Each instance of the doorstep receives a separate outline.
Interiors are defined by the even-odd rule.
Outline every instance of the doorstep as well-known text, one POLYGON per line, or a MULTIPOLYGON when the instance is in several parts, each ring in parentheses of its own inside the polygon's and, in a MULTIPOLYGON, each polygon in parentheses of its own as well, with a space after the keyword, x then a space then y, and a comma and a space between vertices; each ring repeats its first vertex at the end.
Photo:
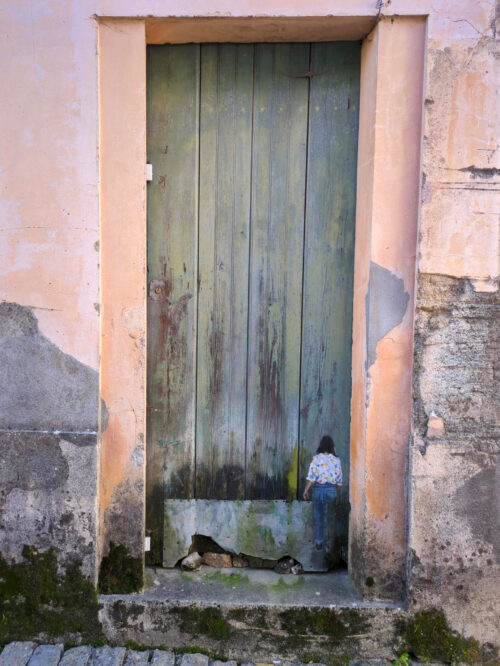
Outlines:
POLYGON ((342 663, 354 658, 378 658, 394 659, 400 647, 396 625, 407 616, 401 603, 360 600, 344 569, 321 574, 281 575, 269 570, 247 569, 217 569, 203 566, 199 572, 184 572, 179 569, 146 569, 146 588, 141 593, 122 595, 100 595, 100 620, 108 640, 115 644, 125 644, 128 640, 147 647, 163 647, 180 651, 187 646, 195 646, 221 658, 268 662, 275 659, 306 663, 311 661, 331 664, 342 663))

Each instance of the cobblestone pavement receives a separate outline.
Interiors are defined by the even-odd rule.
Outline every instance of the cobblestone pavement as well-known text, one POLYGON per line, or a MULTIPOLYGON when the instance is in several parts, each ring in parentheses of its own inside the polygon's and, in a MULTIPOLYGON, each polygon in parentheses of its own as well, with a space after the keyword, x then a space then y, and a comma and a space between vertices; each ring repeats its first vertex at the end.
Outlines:
MULTIPOLYGON (((6 645, 0 655, 0 666, 127 666, 148 664, 155 666, 239 666, 237 661, 228 661, 224 662, 210 659, 202 654, 175 654, 171 651, 161 650, 134 650, 121 647, 114 647, 106 646, 94 648, 90 646, 80 646, 64 650, 63 645, 38 645, 34 642, 13 642, 6 645)), ((286 662, 273 661, 269 666, 293 666, 286 662)), ((251 662, 240 662, 240 666, 256 666, 251 662)))
MULTIPOLYGON (((161 650, 134 650, 123 647, 113 647, 107 646, 99 647, 83 646, 75 647, 65 650, 62 644, 54 645, 39 645, 34 642, 13 642, 6 645, 0 655, 0 666, 128 666, 137 665, 170 666, 324 666, 319 664, 313 664, 301 665, 288 662, 273 661, 269 664, 248 662, 224 661, 213 660, 202 654, 175 654, 171 651, 161 650)), ((392 662, 382 659, 359 660, 350 661, 350 666, 389 666, 392 662)))

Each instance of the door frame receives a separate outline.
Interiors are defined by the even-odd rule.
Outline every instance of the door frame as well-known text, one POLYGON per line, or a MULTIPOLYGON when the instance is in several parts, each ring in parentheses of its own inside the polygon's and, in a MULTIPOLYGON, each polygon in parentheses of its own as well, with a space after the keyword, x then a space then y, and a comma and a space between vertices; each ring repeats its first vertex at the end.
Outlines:
POLYGON ((364 598, 382 597, 400 599, 404 597, 407 550, 407 465, 411 426, 413 339, 417 237, 419 218, 422 131, 427 24, 425 16, 396 17, 379 20, 373 16, 356 17, 220 18, 98 18, 99 104, 101 357, 100 372, 101 409, 99 447, 99 554, 104 555, 111 540, 127 547, 131 556, 144 560, 146 377, 146 44, 151 43, 202 41, 323 41, 363 39, 361 54, 361 95, 359 127, 353 318, 350 479, 349 574, 364 598))

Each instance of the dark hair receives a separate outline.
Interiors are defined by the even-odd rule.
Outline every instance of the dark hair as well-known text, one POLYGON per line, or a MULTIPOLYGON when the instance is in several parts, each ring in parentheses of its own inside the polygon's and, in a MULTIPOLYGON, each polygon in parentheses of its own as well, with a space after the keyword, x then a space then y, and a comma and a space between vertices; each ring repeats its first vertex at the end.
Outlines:
POLYGON ((336 455, 335 451, 335 447, 333 439, 328 435, 323 436, 317 449, 317 453, 328 453, 336 455))

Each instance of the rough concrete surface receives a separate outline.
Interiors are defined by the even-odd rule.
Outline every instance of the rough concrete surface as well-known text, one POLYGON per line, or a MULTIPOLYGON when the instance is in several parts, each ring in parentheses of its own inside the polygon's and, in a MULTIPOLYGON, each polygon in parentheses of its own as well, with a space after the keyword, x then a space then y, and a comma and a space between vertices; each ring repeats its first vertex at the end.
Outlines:
POLYGON ((0 428, 6 429, 53 430, 79 432, 97 432, 98 373, 59 349, 39 332, 37 320, 31 309, 14 303, 2 302, 0 306, 0 385, 9 387, 0 393, 0 428))
POLYGON ((500 480, 498 461, 500 434, 500 412, 498 408, 498 379, 500 372, 499 341, 500 292, 477 292, 469 280, 435 275, 419 275, 415 355, 414 406, 415 435, 411 455, 412 476, 410 530, 410 601, 417 608, 436 606, 443 608, 453 628, 483 641, 498 642, 498 590, 500 586, 499 492, 500 480), (432 411, 443 420, 444 429, 441 438, 428 438, 427 423, 432 411))
POLYGON ((147 639, 149 643, 173 648, 178 645, 197 645, 205 651, 212 651, 230 659, 243 659, 267 663, 273 660, 310 661, 310 655, 317 655, 317 661, 331 662, 335 659, 371 658, 375 654, 383 658, 394 659, 399 646, 396 629, 397 624, 404 616, 404 611, 390 606, 382 609, 379 605, 355 607, 350 605, 342 607, 312 606, 306 608, 285 606, 280 604, 266 606, 168 602, 112 595, 100 598, 102 606, 99 617, 109 641, 120 643, 127 639, 137 641, 147 639))
POLYGON ((387 269, 371 261, 368 291, 366 297, 366 315, 367 369, 375 362, 377 345, 382 338, 402 321, 410 298, 404 287, 404 281, 387 269))
POLYGON ((61 563, 82 560, 84 574, 93 576, 95 564, 95 538, 96 522, 95 507, 97 462, 96 445, 98 386, 97 373, 60 351, 39 332, 36 318, 31 309, 11 303, 0 303, 0 384, 9 388, 0 392, 0 553, 7 559, 19 560, 24 544, 33 545, 42 550, 54 547, 61 563))
MULTIPOLYGON (((137 480, 133 483, 130 479, 125 479, 114 487, 110 504, 104 515, 104 523, 108 537, 116 543, 126 545, 133 557, 143 558, 143 541, 144 483, 143 479, 137 480)), ((142 450, 145 445, 141 444, 142 450)))
POLYGON ((177 569, 146 569, 146 588, 140 598, 159 601, 166 599, 183 603, 209 603, 215 600, 221 604, 270 606, 282 604, 286 606, 324 606, 348 604, 358 605, 363 601, 356 591, 345 569, 341 569, 321 574, 277 574, 273 570, 245 568, 218 569, 203 565, 199 571, 191 572, 182 572, 177 569))

